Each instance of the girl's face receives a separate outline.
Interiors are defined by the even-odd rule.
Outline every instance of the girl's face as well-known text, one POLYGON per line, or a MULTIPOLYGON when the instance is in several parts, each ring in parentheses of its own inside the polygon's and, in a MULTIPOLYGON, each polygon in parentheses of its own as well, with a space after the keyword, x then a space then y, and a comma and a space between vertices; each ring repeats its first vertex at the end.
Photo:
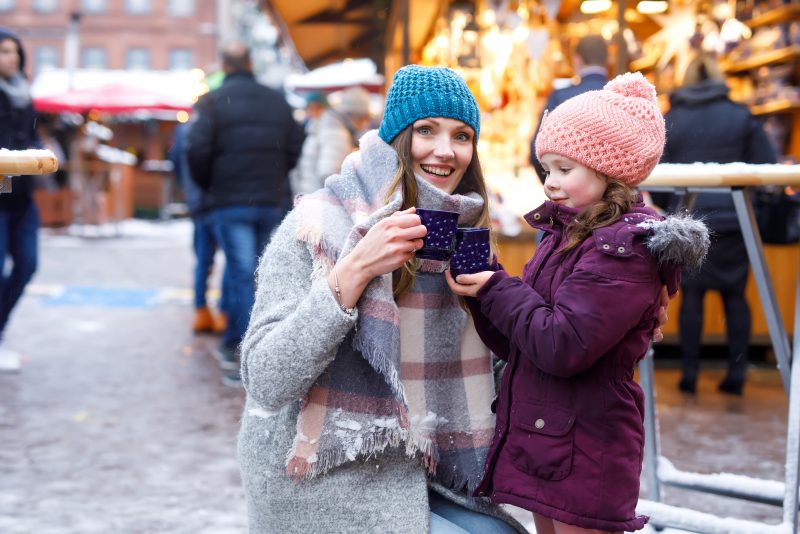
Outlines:
POLYGON ((552 201, 565 206, 582 210, 601 200, 607 187, 607 179, 593 170, 573 160, 557 154, 549 153, 543 155, 540 161, 547 174, 544 184, 545 195, 552 201))
POLYGON ((450 194, 457 188, 472 159, 474 148, 473 144, 474 132, 470 126, 458 120, 440 117, 432 117, 418 120, 412 124, 411 153, 414 172, 439 189, 450 194))

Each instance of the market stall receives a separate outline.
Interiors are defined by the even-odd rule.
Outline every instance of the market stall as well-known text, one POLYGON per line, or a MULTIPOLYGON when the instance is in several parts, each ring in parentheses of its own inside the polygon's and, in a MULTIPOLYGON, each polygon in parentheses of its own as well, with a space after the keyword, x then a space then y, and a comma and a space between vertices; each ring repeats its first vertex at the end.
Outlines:
MULTIPOLYGON (((652 352, 640 363, 639 374, 645 394, 645 425, 646 431, 644 469, 647 486, 648 501, 640 501, 638 512, 651 515, 651 524, 657 527, 674 527, 705 533, 796 532, 798 525, 798 483, 800 479, 800 330, 800 315, 794 315, 792 343, 787 332, 791 330, 786 324, 800 304, 800 281, 795 260, 794 282, 785 294, 794 297, 788 318, 780 308, 771 270, 766 260, 751 201, 750 189, 771 185, 800 187, 800 165, 752 165, 734 163, 723 164, 658 165, 650 176, 640 187, 646 190, 666 189, 684 194, 684 201, 689 206, 695 193, 711 193, 732 196, 763 310, 766 314, 770 340, 775 352, 785 391, 789 397, 787 429, 785 482, 760 480, 733 474, 704 474, 683 472, 673 467, 669 460, 660 456, 655 407, 652 352), (774 525, 718 517, 705 513, 673 507, 660 503, 662 484, 781 506, 783 510, 782 524, 774 525)), ((787 249, 796 258, 799 249, 796 244, 787 249)))

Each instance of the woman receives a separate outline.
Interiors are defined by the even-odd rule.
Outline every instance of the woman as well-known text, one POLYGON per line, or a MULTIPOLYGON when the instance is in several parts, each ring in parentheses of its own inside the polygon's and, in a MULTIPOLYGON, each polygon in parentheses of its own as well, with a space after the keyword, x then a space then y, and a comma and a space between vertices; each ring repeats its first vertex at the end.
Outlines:
MULTIPOLYGON (((33 198, 34 180, 28 176, 12 178, 12 191, 0 194, 0 258, 5 266, 6 257, 11 257, 13 266, 8 274, 0 274, 0 371, 18 371, 20 367, 20 355, 9 347, 3 336, 12 312, 37 269, 39 213, 33 198)), ((0 27, 0 148, 15 150, 38 149, 42 146, 35 129, 37 116, 32 103, 29 85, 24 74, 25 54, 20 39, 8 29, 0 27)))
POLYGON ((387 98, 384 117, 378 132, 369 132, 361 139, 359 151, 348 156, 339 175, 330 176, 323 189, 302 198, 280 226, 260 262, 255 306, 242 346, 242 380, 248 394, 239 441, 240 462, 248 504, 250 527, 252 532, 453 532, 508 533, 525 531, 522 526, 486 502, 465 497, 478 484, 495 425, 489 405, 494 394, 490 357, 458 299, 449 291, 443 273, 447 263, 414 259, 426 232, 414 208, 457 210, 461 226, 489 226, 486 190, 476 149, 480 116, 476 101, 462 79, 450 69, 407 66, 397 72, 387 98))
MULTIPOLYGON (((751 314, 745 295, 749 264, 748 258, 732 199, 729 195, 707 193, 697 195, 693 209, 709 228, 712 238, 707 260, 698 272, 687 271, 682 280, 681 288, 682 300, 679 317, 680 339, 682 355, 682 376, 678 386, 681 391, 694 395, 698 376, 703 320, 703 304, 706 290, 720 291, 724 307, 729 352, 727 373, 717 387, 722 393, 742 395, 746 376, 751 328, 751 314)), ((760 123, 745 106, 730 100, 722 72, 713 57, 703 54, 691 61, 684 74, 683 87, 670 94, 670 111, 665 115, 667 139, 662 162, 672 163, 713 162, 776 163, 776 154, 760 123)))

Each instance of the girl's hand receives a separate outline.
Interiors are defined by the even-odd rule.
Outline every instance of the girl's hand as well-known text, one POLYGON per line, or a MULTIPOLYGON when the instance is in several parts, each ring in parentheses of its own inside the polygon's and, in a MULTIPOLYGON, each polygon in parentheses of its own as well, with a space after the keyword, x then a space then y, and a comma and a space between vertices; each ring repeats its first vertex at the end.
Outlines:
POLYGON ((667 307, 668 307, 670 299, 676 295, 669 296, 667 286, 663 285, 659 296, 660 304, 656 325, 652 333, 652 341, 657 343, 663 340, 664 336, 661 327, 667 323, 668 319, 667 307))
POLYGON ((457 295, 464 297, 475 297, 480 290, 494 273, 494 271, 487 271, 471 274, 463 274, 458 276, 456 281, 453 277, 449 269, 445 274, 447 282, 451 290, 457 295))

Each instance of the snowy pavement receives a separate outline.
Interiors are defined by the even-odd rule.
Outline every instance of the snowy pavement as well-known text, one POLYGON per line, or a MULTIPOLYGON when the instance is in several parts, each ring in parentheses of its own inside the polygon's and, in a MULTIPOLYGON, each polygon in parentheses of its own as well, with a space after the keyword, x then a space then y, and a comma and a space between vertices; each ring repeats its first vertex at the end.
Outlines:
MULTIPOLYGON (((126 220, 118 230, 87 228, 71 233, 42 231, 40 269, 13 317, 7 336, 9 343, 23 354, 21 374, 0 374, 0 530, 3 534, 142 533, 246 533, 245 505, 234 451, 243 394, 220 385, 220 373, 210 352, 216 338, 192 335, 190 223, 186 222, 158 223, 126 220)), ((663 369, 656 372, 662 453, 679 469, 708 473, 727 472, 782 481, 787 404, 777 372, 769 370, 752 371, 744 399, 722 396, 714 390, 722 371, 704 372, 696 399, 677 393, 677 372, 663 369)), ((668 504, 690 506, 699 511, 775 524, 781 521, 780 508, 665 487, 664 499, 668 504)), ((514 513, 533 529, 529 513, 518 509, 514 513)))

